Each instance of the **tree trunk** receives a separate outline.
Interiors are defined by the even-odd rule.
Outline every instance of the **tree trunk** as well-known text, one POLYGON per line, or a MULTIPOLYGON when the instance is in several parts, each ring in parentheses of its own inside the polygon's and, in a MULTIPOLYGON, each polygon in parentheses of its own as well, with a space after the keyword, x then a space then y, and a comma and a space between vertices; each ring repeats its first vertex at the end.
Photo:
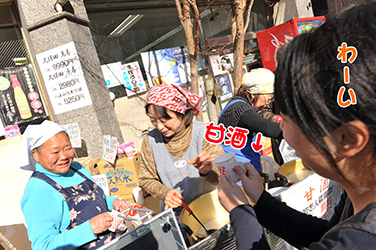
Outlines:
MULTIPOLYGON (((178 16, 186 36, 189 57, 190 63, 190 68, 191 80, 192 92, 198 95, 199 94, 198 79, 198 68, 197 57, 198 53, 199 33, 198 25, 199 17, 199 11, 195 0, 182 0, 182 6, 179 0, 175 0, 175 4, 177 8, 178 16), (191 19, 191 7, 194 14, 194 27, 191 20, 191 19)), ((199 114, 197 117, 197 121, 203 121, 203 118, 201 110, 201 106, 199 104, 199 114)))
POLYGON ((233 8, 235 25, 232 25, 232 31, 234 42, 234 81, 235 93, 240 86, 242 82, 243 63, 244 51, 244 19, 243 15, 245 10, 246 4, 246 0, 232 0, 232 4, 233 8))

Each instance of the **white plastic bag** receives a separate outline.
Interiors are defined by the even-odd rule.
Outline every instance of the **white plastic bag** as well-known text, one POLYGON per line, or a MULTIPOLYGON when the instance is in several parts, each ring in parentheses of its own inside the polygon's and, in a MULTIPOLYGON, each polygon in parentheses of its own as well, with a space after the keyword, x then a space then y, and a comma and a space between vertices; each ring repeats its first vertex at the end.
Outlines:
POLYGON ((279 148, 281 155, 285 163, 299 158, 295 152, 295 150, 289 146, 287 142, 283 139, 282 138, 281 144, 280 142, 279 148))

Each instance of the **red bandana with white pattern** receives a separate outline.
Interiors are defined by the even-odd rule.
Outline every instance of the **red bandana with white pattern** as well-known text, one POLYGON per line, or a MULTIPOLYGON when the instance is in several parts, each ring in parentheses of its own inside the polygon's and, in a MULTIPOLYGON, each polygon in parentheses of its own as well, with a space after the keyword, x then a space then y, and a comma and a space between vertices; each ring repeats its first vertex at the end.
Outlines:
POLYGON ((146 104, 153 104, 159 106, 165 107, 166 108, 180 113, 185 114, 186 110, 193 109, 195 115, 198 115, 198 110, 197 106, 203 98, 179 86, 170 84, 163 84, 161 85, 157 85, 152 87, 149 91, 146 98, 146 104))

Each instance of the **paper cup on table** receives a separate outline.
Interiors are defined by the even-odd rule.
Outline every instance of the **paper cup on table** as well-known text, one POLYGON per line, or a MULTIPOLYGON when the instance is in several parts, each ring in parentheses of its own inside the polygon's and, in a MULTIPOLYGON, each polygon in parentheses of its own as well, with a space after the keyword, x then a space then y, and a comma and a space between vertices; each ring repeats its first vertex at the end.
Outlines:
POLYGON ((226 166, 232 163, 236 162, 235 153, 231 152, 232 153, 226 153, 219 156, 213 160, 213 161, 217 167, 221 175, 227 175, 228 171, 226 166))
POLYGON ((144 204, 144 200, 143 193, 141 187, 137 187, 132 190, 132 191, 134 199, 137 204, 142 205, 144 204))
POLYGON ((124 153, 125 153, 127 158, 132 159, 134 156, 135 155, 137 154, 137 149, 131 146, 129 146, 124 149, 124 153))
POLYGON ((111 225, 108 229, 113 232, 115 232, 123 221, 124 220, 120 217, 118 217, 119 212, 115 210, 112 210, 112 211, 108 213, 112 216, 113 220, 111 223, 111 225))

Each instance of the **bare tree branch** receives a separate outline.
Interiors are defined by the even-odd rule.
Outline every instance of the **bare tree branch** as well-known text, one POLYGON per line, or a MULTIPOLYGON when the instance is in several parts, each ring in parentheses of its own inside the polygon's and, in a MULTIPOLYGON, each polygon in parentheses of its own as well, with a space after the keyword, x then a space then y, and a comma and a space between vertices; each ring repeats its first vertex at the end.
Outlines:
POLYGON ((196 59, 197 57, 198 52, 199 38, 199 22, 200 16, 198 8, 195 0, 188 0, 190 3, 195 15, 194 18, 194 55, 193 55, 196 59))
MULTIPOLYGON (((182 0, 182 6, 179 0, 175 0, 175 4, 177 8, 178 14, 179 19, 185 33, 186 37, 189 57, 190 61, 191 79, 192 92, 199 94, 198 81, 198 66, 197 59, 199 40, 199 32, 198 28, 199 16, 199 11, 197 5, 196 0, 182 0), (191 7, 194 14, 194 26, 193 26, 191 18, 191 7)), ((202 121, 203 117, 200 111, 197 120, 202 121)), ((199 106, 199 110, 201 111, 201 107, 199 106)))
POLYGON ((234 45, 234 82, 235 92, 240 87, 242 80, 242 74, 244 51, 244 20, 243 16, 245 9, 247 1, 245 0, 232 0, 232 4, 234 15, 235 22, 236 26, 232 25, 232 35, 235 34, 234 45))
POLYGON ((251 1, 248 7, 247 12, 246 18, 246 22, 244 26, 244 31, 245 33, 248 28, 249 23, 250 19, 251 10, 253 6, 254 2, 254 0, 251 0, 251 1))

